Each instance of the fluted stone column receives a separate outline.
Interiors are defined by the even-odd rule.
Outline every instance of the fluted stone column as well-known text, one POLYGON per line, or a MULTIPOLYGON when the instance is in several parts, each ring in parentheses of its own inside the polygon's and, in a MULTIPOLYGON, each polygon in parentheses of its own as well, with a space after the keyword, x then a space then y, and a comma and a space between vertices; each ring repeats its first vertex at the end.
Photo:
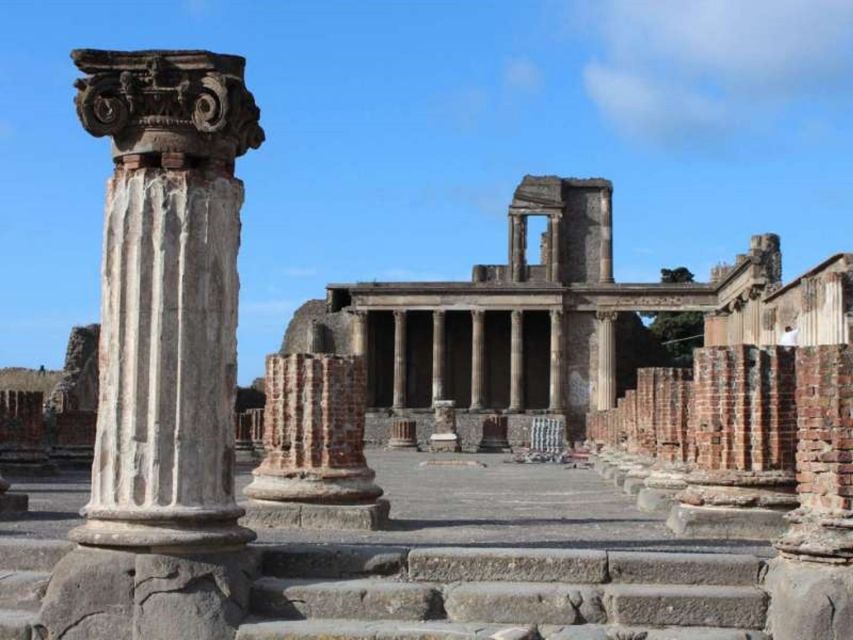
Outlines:
POLYGON ((368 332, 368 322, 367 311, 361 310, 357 310, 352 313, 352 352, 354 355, 367 356, 368 332))
POLYGON ((551 322, 550 329, 550 369, 549 410, 553 412, 563 411, 563 387, 562 378, 564 363, 563 340, 563 322, 564 314, 562 309, 553 309, 550 313, 551 322))
POLYGON ((406 405, 406 386, 407 382, 406 377, 406 310, 394 310, 394 324, 395 328, 394 341, 394 369, 393 392, 393 409, 398 410, 404 409, 406 405))
POLYGON ((616 405, 616 365, 615 342, 615 323, 618 316, 617 312, 609 311, 600 311, 595 314, 599 321, 598 340, 598 410, 614 409, 616 405))
POLYGON ((511 311, 511 343, 510 366, 510 411, 519 412, 524 410, 524 396, 523 391, 524 387, 523 366, 523 310, 516 309, 511 311))
POLYGON ((233 176, 235 158, 260 145, 265 136, 258 123, 260 113, 243 81, 244 58, 201 51, 119 52, 76 50, 71 58, 87 76, 77 81, 76 109, 84 128, 95 137, 110 136, 116 169, 108 184, 103 248, 100 353, 100 395, 91 499, 82 511, 88 522, 70 532, 69 538, 86 546, 64 558, 54 572, 41 614, 51 637, 128 638, 202 637, 231 639, 245 609, 248 586, 241 549, 255 534, 236 523, 244 511, 235 504, 233 407, 236 384, 237 264, 243 184, 233 176), (208 582, 220 585, 216 593, 187 587, 208 582), (97 551, 101 547, 126 548, 127 553, 97 551))
POLYGON ((484 310, 472 310, 472 333, 471 408, 473 410, 481 410, 484 406, 484 400, 483 396, 484 386, 484 353, 485 349, 484 328, 484 310))
POLYGON ((513 282, 521 282, 525 280, 526 255, 526 217, 515 215, 511 217, 511 243, 510 260, 511 278, 513 282))
POLYGON ((432 398, 433 402, 444 399, 445 393, 446 349, 445 327, 446 315, 445 310, 435 310, 433 313, 433 325, 432 372, 433 376, 432 383, 432 398))

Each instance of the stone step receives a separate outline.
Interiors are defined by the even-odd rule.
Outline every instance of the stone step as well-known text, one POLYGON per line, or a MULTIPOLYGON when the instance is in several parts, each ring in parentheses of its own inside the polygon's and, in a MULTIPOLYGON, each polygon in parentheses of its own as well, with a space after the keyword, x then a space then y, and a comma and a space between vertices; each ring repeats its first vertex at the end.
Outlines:
POLYGON ((65 555, 76 546, 67 540, 35 540, 23 538, 0 538, 0 569, 30 571, 51 571, 55 565, 65 555))
POLYGON ((32 624, 36 615, 32 612, 9 609, 0 609, 0 640, 32 640, 32 636, 32 624))
POLYGON ((755 556, 739 554, 673 553, 665 552, 608 552, 608 572, 612 583, 708 585, 754 586, 760 583, 766 564, 755 556))
POLYGON ((235 640, 454 640, 477 639, 506 640, 539 640, 535 627, 529 626, 484 624, 464 624, 435 621, 425 622, 399 622, 391 621, 379 622, 339 619, 300 621, 250 621, 240 626, 235 640))
POLYGON ((420 620, 439 619, 444 617, 440 590, 429 584, 401 582, 377 579, 360 579, 339 581, 300 579, 292 580, 266 577, 258 580, 253 585, 251 597, 251 610, 254 614, 290 620, 330 618, 347 618, 365 620, 420 620))
POLYGON ((701 627, 678 627, 656 628, 628 627, 617 625, 609 625, 605 626, 591 625, 564 627, 555 627, 547 625, 541 625, 538 630, 540 637, 544 640, 610 640, 626 638, 632 640, 636 639, 651 640, 769 640, 769 636, 760 631, 736 629, 728 629, 701 627))
POLYGON ((408 549, 404 547, 364 545, 347 545, 290 544, 283 546, 268 546, 258 545, 254 547, 262 554, 261 566, 263 575, 286 578, 335 578, 364 577, 376 575, 386 576, 402 572, 405 566, 408 549))
POLYGON ((10 571, 0 570, 0 609, 10 608, 14 610, 33 611, 38 611, 50 578, 50 572, 18 571, 10 571))
POLYGON ((409 577, 414 580, 446 583, 468 581, 562 582, 576 584, 601 583, 607 580, 607 552, 597 550, 476 548, 427 548, 413 549, 408 556, 409 577))
POLYGON ((604 602, 611 622, 628 625, 674 626, 686 627, 697 626, 750 629, 762 629, 765 625, 768 602, 767 594, 755 587, 667 585, 649 585, 617 584, 607 586, 604 602))

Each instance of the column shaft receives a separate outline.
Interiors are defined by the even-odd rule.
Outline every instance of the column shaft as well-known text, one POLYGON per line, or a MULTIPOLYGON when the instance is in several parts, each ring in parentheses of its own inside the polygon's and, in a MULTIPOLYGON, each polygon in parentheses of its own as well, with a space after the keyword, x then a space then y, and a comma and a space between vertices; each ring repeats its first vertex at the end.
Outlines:
POLYGON ((599 327, 598 336, 599 340, 598 349, 598 410, 613 409, 616 405, 616 365, 615 342, 615 323, 617 316, 617 312, 598 312, 599 327))
POLYGON ((483 392, 484 388, 484 356, 485 342, 484 335, 484 312, 481 310, 472 310, 472 350, 471 409, 476 410, 482 409, 484 406, 483 392))
POLYGON ((550 350, 550 393, 549 410, 556 412, 563 410, 563 388, 562 377, 564 365, 563 334, 563 309, 553 309, 551 313, 550 350))
POLYGON ((561 227, 561 217, 552 215, 550 229, 551 229, 550 246, 550 269, 551 267, 550 280, 553 282, 560 282, 562 277, 562 271, 560 249, 561 227))
POLYGON ((352 325, 352 351, 354 355, 366 356, 368 348, 368 320, 367 311, 359 310, 353 312, 352 325))
POLYGON ((435 310, 433 313, 433 337, 432 360, 433 372, 432 389, 432 395, 433 403, 439 400, 445 399, 446 344, 445 328, 446 314, 444 310, 435 310))
POLYGON ((398 410, 406 407, 406 363, 406 310, 394 310, 395 327, 394 344, 394 374, 393 397, 393 408, 398 410))
POLYGON ((605 283, 612 283, 614 280, 613 276, 612 235, 612 192, 609 190, 601 190, 601 219, 600 242, 600 282, 605 283))
POLYGON ((511 351, 510 374, 510 405, 509 409, 512 411, 523 411, 524 407, 523 346, 523 310, 516 309, 511 312, 511 351))

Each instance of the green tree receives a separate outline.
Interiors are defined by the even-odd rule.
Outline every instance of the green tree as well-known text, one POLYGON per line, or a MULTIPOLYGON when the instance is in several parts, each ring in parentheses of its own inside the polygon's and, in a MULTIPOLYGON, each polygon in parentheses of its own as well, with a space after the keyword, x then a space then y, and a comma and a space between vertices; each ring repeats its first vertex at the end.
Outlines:
MULTIPOLYGON (((648 328, 663 345, 671 356, 674 366, 683 367, 690 367, 693 363, 693 349, 704 345, 704 320, 702 312, 667 312, 644 313, 644 317, 653 318, 648 328)), ((678 267, 674 269, 661 268, 661 283, 687 283, 694 282, 694 274, 685 267, 678 267)))

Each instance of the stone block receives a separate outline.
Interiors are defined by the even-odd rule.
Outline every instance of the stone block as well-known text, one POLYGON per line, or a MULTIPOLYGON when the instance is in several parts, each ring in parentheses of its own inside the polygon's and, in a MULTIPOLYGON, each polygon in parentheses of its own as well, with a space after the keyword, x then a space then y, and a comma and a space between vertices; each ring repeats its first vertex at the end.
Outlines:
POLYGON ((24 571, 51 571, 58 562, 76 546, 72 543, 64 540, 41 540, 21 538, 0 538, 0 569, 6 569, 24 571))
POLYGON ((655 488, 643 487, 637 494, 637 508, 641 511, 649 513, 656 512, 669 512, 673 505, 677 503, 675 497, 680 490, 654 489, 655 488))
POLYGON ((753 586, 759 583, 763 562, 754 556, 735 554, 708 554, 641 552, 614 552, 608 552, 608 570, 611 581, 615 583, 710 585, 753 586))
POLYGON ((20 571, 10 571, 0 570, 0 609, 11 609, 38 612, 50 577, 50 573, 44 572, 20 571))
POLYGON ((445 595, 444 607, 450 620, 460 622, 489 621, 494 622, 519 623, 577 624, 606 622, 601 592, 593 587, 551 583, 485 582, 468 582, 450 588, 445 595))
POLYGON ((711 628, 703 627, 670 627, 658 629, 612 625, 605 626, 589 625, 556 628, 548 625, 538 627, 543 640, 610 640, 627 638, 633 640, 769 640, 767 635, 762 632, 752 630, 711 628))
POLYGON ((278 547, 254 547, 261 553, 262 573, 266 576, 286 578, 345 578, 349 577, 386 576, 401 573, 405 567, 408 550, 403 547, 385 546, 288 544, 278 547))
POLYGON ((247 512, 241 520, 241 524, 248 527, 267 528, 341 529, 350 530, 380 530, 388 527, 390 504, 387 500, 379 499, 375 503, 363 504, 325 505, 321 504, 253 500, 242 505, 247 512))
POLYGON ((28 511, 28 495, 21 493, 0 493, 0 519, 10 518, 28 511))
POLYGON ((446 583, 460 581, 480 581, 563 582, 574 584, 602 583, 607 579, 607 555, 605 551, 593 550, 471 548, 421 548, 412 550, 409 554, 409 574, 412 579, 446 583))
POLYGON ((0 609, 0 639, 5 640, 32 640, 32 625, 35 620, 35 615, 31 613, 17 610, 4 610, 0 609))
POLYGON ((767 595, 755 587, 666 585, 620 585, 608 586, 605 599, 610 621, 625 625, 678 626, 698 626, 751 629, 763 629, 767 610, 767 595))
POLYGON ((368 579, 341 581, 263 578, 255 582, 252 591, 251 605, 253 613, 283 619, 425 620, 441 617, 441 592, 432 585, 368 579))
POLYGON ((683 504, 677 504, 672 507, 666 524, 677 536, 692 538, 729 538, 767 540, 777 538, 786 530, 787 524, 784 511, 756 508, 695 507, 683 504))
POLYGON ((503 640, 540 640, 534 625, 507 625, 476 623, 453 623, 441 621, 383 621, 373 622, 346 620, 303 620, 299 621, 277 621, 248 623, 241 626, 236 640, 280 640, 284 638, 291 640, 458 640, 462 639, 503 640))

